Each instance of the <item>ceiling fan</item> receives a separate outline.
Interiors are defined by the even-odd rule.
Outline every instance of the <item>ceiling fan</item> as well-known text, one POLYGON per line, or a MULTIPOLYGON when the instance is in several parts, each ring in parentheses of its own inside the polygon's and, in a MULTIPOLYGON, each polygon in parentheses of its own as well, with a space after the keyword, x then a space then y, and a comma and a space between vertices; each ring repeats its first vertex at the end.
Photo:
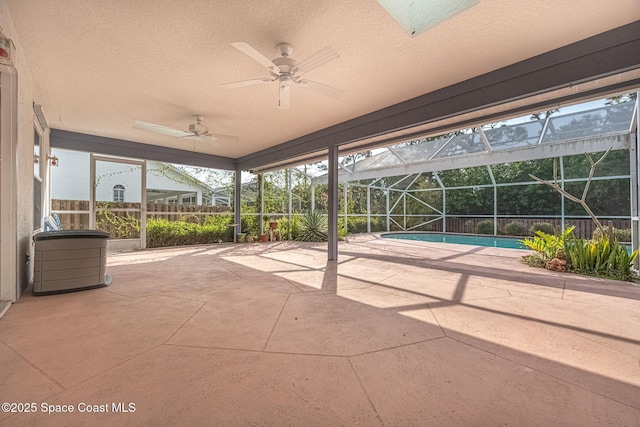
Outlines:
MULTIPOLYGON (((132 128, 152 132, 177 138, 193 137, 195 139, 213 141, 221 140, 238 141, 238 137, 229 135, 210 133, 207 127, 201 123, 205 117, 198 115, 194 115, 195 123, 189 124, 188 131, 185 131, 147 122, 135 121, 132 128)), ((219 142, 217 145, 220 146, 219 142)))
POLYGON ((222 86, 228 89, 278 81, 279 87, 279 109, 287 109, 290 105, 290 93, 291 83, 295 83, 301 87, 321 93, 338 99, 345 91, 321 83, 301 78, 303 74, 339 57, 338 53, 329 46, 324 48, 299 62, 290 57, 294 47, 287 43, 281 43, 276 46, 281 56, 271 61, 247 43, 243 42, 235 42, 230 44, 265 67, 269 72, 270 78, 260 78, 224 84, 222 86))

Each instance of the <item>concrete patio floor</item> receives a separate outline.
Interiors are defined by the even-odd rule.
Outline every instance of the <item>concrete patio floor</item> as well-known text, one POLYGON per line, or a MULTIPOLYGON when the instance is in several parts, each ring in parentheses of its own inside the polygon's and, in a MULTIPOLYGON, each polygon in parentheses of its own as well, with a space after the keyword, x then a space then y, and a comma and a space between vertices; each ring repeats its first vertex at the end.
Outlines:
POLYGON ((0 401, 36 404, 36 413, 0 413, 0 425, 159 425, 426 426, 474 425, 549 426, 640 425, 640 286, 530 268, 519 263, 523 251, 382 239, 374 235, 360 235, 340 244, 339 262, 326 262, 326 244, 284 242, 186 247, 113 254, 108 257, 108 272, 114 280, 108 288, 36 298, 27 293, 0 320, 0 401), (72 405, 73 413, 43 414, 44 405, 72 405), (87 408, 109 412, 79 412, 87 408))

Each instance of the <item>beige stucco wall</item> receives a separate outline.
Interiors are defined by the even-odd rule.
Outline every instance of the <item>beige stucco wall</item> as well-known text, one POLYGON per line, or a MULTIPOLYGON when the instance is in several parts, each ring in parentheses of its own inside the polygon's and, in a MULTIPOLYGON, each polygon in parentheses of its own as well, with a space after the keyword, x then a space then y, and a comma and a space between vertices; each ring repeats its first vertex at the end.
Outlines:
MULTIPOLYGON (((38 101, 34 84, 8 9, 4 0, 0 0, 0 26, 5 35, 13 40, 16 47, 14 61, 18 74, 18 137, 16 159, 17 181, 17 257, 18 281, 20 289, 24 289, 32 280, 32 262, 26 263, 27 253, 33 259, 32 237, 33 233, 33 170, 34 166, 33 157, 34 122, 33 103, 38 101)), ((46 134, 40 152, 47 150, 48 145, 48 138, 46 134)))

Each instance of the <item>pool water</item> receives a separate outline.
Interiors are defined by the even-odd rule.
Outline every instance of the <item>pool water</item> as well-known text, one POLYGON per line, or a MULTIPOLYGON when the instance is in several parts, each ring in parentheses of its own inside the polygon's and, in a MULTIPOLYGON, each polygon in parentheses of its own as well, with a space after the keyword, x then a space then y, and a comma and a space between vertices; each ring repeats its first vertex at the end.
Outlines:
POLYGON ((385 238, 431 242, 462 244, 478 246, 517 249, 528 249, 516 238, 488 236, 466 235, 435 233, 387 233, 381 236, 385 238))

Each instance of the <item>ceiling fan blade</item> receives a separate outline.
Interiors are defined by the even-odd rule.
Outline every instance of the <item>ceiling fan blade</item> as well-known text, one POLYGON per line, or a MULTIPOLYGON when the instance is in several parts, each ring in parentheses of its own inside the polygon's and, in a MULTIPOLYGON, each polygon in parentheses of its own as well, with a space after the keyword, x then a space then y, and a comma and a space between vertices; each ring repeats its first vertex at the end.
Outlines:
POLYGON ((267 78, 264 78, 260 79, 254 79, 224 84, 221 86, 227 89, 231 89, 241 87, 260 84, 265 83, 269 83, 273 80, 267 78))
POLYGON ((234 42, 230 44, 268 69, 272 72, 277 74, 281 73, 279 67, 247 43, 243 42, 234 42))
POLYGON ((215 134, 211 133, 206 135, 209 139, 213 141, 220 140, 224 140, 235 141, 235 142, 239 141, 239 137, 235 136, 220 134, 215 134))
POLYGON ((193 151, 197 151, 197 147, 196 142, 200 142, 207 143, 210 147, 215 148, 221 148, 223 144, 216 140, 211 138, 210 135, 197 135, 189 134, 181 138, 186 139, 193 141, 193 151))
POLYGON ((307 80, 301 80, 297 82, 301 87, 338 99, 341 97, 344 92, 343 90, 330 86, 318 82, 307 80))
POLYGON ((290 84, 283 82, 281 82, 279 89, 279 109, 283 110, 284 109, 288 109, 290 106, 290 84))
POLYGON ((156 133, 169 136, 176 137, 181 137, 189 136, 193 135, 189 132, 184 131, 156 124, 139 121, 134 121, 133 128, 137 129, 156 133))
POLYGON ((298 76, 324 64, 339 57, 339 55, 334 49, 327 45, 326 47, 318 51, 300 62, 293 70, 293 74, 298 76))

